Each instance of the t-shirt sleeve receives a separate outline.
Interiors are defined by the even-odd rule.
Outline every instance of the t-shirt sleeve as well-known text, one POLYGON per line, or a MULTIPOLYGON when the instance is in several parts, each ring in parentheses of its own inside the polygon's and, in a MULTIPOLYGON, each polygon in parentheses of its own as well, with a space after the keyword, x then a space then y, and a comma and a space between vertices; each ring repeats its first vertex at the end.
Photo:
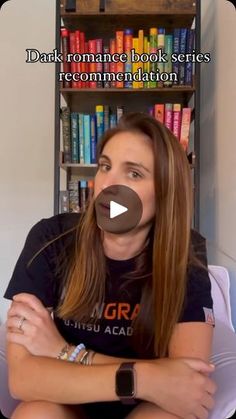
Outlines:
POLYGON ((178 322, 204 322, 214 326, 215 324, 213 308, 213 302, 211 294, 211 283, 207 269, 207 264, 206 243, 205 238, 195 231, 192 231, 192 244, 194 252, 197 257, 204 266, 204 267, 193 265, 188 268, 187 285, 186 295, 182 314, 178 322))
POLYGON ((48 307, 54 306, 54 276, 51 262, 50 245, 38 254, 29 266, 27 265, 33 257, 48 241, 45 230, 46 219, 43 219, 31 228, 27 237, 22 251, 15 266, 12 276, 4 295, 5 299, 11 299, 14 295, 25 292, 33 294, 40 299, 43 304, 48 307))

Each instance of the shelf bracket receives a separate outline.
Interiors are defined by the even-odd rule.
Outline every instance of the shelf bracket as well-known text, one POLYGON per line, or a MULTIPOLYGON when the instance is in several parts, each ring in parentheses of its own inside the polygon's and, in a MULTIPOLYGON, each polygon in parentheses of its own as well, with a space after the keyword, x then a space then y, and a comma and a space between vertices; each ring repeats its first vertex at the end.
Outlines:
POLYGON ((99 11, 100 13, 105 12, 105 1, 107 0, 100 0, 99 11))
POLYGON ((76 0, 66 0, 65 11, 66 12, 76 12, 76 0))

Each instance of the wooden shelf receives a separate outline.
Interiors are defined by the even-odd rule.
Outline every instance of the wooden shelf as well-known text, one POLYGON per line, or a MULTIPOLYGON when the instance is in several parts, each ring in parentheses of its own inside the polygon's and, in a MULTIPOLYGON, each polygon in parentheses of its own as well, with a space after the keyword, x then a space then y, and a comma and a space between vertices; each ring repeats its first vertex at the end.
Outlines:
POLYGON ((64 93, 69 94, 75 94, 84 93, 93 94, 100 93, 98 94, 105 93, 118 93, 135 94, 139 93, 143 94, 148 93, 148 94, 152 93, 156 93, 161 94, 177 92, 180 93, 184 93, 188 92, 191 93, 195 92, 195 87, 187 86, 176 86, 178 87, 166 88, 142 88, 138 89, 128 88, 98 88, 94 89, 86 88, 61 88, 60 91, 63 95, 64 93))

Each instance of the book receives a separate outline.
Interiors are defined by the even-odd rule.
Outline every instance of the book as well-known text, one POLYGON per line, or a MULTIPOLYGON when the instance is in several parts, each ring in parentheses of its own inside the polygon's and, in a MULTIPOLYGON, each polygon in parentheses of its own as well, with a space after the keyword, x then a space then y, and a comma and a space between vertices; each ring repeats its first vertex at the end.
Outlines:
MULTIPOLYGON (((81 31, 77 30, 75 32, 75 49, 76 53, 81 53, 81 41, 80 32, 81 31)), ((79 62, 77 63, 75 63, 76 72, 79 73, 81 73, 81 63, 79 62)), ((82 87, 81 81, 76 81, 75 83, 75 87, 80 88, 82 87)))
MULTIPOLYGON (((125 73, 132 73, 131 51, 133 44, 133 30, 131 29, 126 29, 124 32, 124 51, 127 57, 127 61, 125 63, 124 69, 125 73)), ((124 83, 124 87, 127 88, 132 88, 132 81, 125 81, 124 83)))
MULTIPOLYGON (((173 51, 173 36, 171 35, 165 35, 165 50, 167 62, 165 63, 164 64, 164 72, 165 72, 169 74, 172 72, 172 63, 171 58, 173 51)), ((165 87, 170 87, 172 84, 173 83, 169 81, 165 81, 164 84, 165 87)))
POLYGON ((182 111, 182 121, 181 125, 180 142, 183 147, 185 151, 187 151, 189 142, 190 129, 191 119, 191 108, 183 108, 182 111))
MULTIPOLYGON (((157 39, 158 33, 157 28, 150 28, 150 37, 149 35, 150 43, 150 54, 156 54, 157 52, 157 39)), ((151 62, 150 65, 150 71, 156 73, 157 69, 157 63, 155 62, 151 62)), ((149 87, 152 88, 156 88, 157 86, 157 85, 156 81, 150 81, 149 83, 149 87)))
POLYGON ((108 130, 110 126, 110 109, 109 105, 105 105, 104 108, 104 132, 108 130))
POLYGON ((90 159, 92 164, 96 163, 96 147, 97 143, 96 136, 96 115, 94 114, 90 116, 90 134, 91 138, 90 139, 91 145, 90 150, 91 148, 91 159, 90 159))
POLYGON ((117 116, 116 117, 117 123, 118 123, 124 112, 124 110, 123 106, 117 106, 116 112, 117 116))
POLYGON ((104 106, 102 105, 97 105, 96 108, 96 127, 97 137, 97 141, 98 143, 103 135, 104 131, 104 106))
MULTIPOLYGON (((103 41, 100 37, 99 39, 96 39, 96 53, 98 53, 102 54, 103 52, 103 41)), ((97 62, 96 65, 96 72, 99 73, 103 73, 103 63, 97 62)), ((101 88, 103 87, 103 82, 98 80, 96 84, 96 87, 101 88)))
POLYGON ((79 155, 80 161, 79 159, 80 164, 84 164, 85 162, 84 145, 84 125, 83 114, 81 113, 80 112, 78 116, 79 124, 79 155))
MULTIPOLYGON (((175 28, 174 30, 173 37, 173 54, 177 54, 177 56, 180 52, 180 30, 179 28, 175 28)), ((177 60, 175 63, 175 61, 171 64, 173 64, 172 69, 174 73, 176 73, 178 80, 178 82, 173 81, 175 82, 172 84, 179 84, 179 63, 177 60)))
MULTIPOLYGON (((139 42, 138 38, 133 37, 133 49, 135 53, 138 52, 139 46, 139 42)), ((134 61, 132 64, 132 73, 134 74, 138 71, 139 65, 139 61, 134 61)), ((132 83, 132 87, 135 88, 139 88, 140 86, 140 85, 139 81, 134 80, 132 83)))
POLYGON ((69 212, 78 212, 80 211, 79 202, 79 189, 78 180, 72 178, 72 179, 68 181, 68 185, 69 203, 69 212))
POLYGON ((154 115, 155 119, 156 119, 163 124, 164 124, 165 118, 165 105, 163 104, 155 104, 154 109, 154 115))
POLYGON ((81 212, 82 212, 86 211, 87 205, 87 184, 86 180, 80 180, 79 183, 79 200, 80 208, 81 212))
MULTIPOLYGON (((144 51, 144 32, 141 28, 138 32, 138 53, 141 57, 143 55, 144 51)), ((144 64, 140 59, 139 64, 139 68, 141 68, 142 73, 143 71, 144 64)), ((143 88, 143 81, 139 81, 139 88, 143 88)))
POLYGON ((78 118, 78 114, 74 112, 72 112, 71 115, 71 161, 74 165, 75 164, 79 163, 79 133, 78 118))
POLYGON ((60 207, 60 213, 68 213, 69 211, 69 192, 67 191, 60 191, 59 194, 59 200, 60 204, 59 209, 60 207))
MULTIPOLYGON (((147 36, 144 36, 144 53, 149 55, 150 51, 150 44, 147 36)), ((149 73, 150 71, 150 62, 149 60, 145 62, 143 68, 144 72, 149 73)), ((143 86, 145 88, 149 88, 149 81, 144 81, 143 86)))
MULTIPOLYGON (((187 31, 187 28, 181 28, 180 33, 180 53, 185 55, 186 51, 187 31)), ((184 85, 185 81, 185 71, 186 63, 184 62, 180 62, 179 65, 179 85, 184 85)))
POLYGON ((173 130, 173 105, 170 103, 166 103, 165 106, 165 118, 164 123, 167 128, 171 131, 173 130))
MULTIPOLYGON (((107 61, 103 63, 104 73, 109 73, 110 71, 110 63, 107 61)), ((111 82, 107 80, 104 83, 104 88, 109 88, 111 84, 111 82)), ((109 48, 108 46, 104 46, 103 49, 104 54, 106 54, 110 52, 109 48)))
MULTIPOLYGON (((111 40, 110 38, 110 54, 113 55, 116 53, 116 41, 113 37, 111 40)), ((110 73, 116 73, 116 64, 115 62, 111 62, 110 65, 110 73)), ((111 88, 115 88, 116 86, 116 81, 111 81, 111 88)))
MULTIPOLYGON (((70 32, 69 35, 69 41, 70 49, 70 53, 75 54, 76 52, 76 45, 75 36, 75 32, 70 32)), ((71 63, 71 71, 72 73, 76 73, 77 71, 77 67, 75 62, 73 60, 71 63)), ((78 83, 72 80, 71 84, 72 88, 76 88, 78 83)))
POLYGON ((69 107, 62 107, 61 111, 62 129, 63 150, 63 162, 66 164, 71 163, 71 126, 70 115, 70 111, 69 107))
MULTIPOLYGON (((193 64, 191 61, 185 63, 185 82, 184 84, 188 86, 192 86, 193 82, 193 64)), ((186 50, 186 54, 187 53, 191 54, 194 48, 194 43, 195 31, 192 29, 188 29, 187 32, 186 50)))
MULTIPOLYGON (((95 55, 96 54, 96 50, 97 44, 96 46, 96 41, 94 38, 93 40, 89 40, 88 43, 89 54, 91 54, 95 55)), ((89 73, 96 73, 96 63, 94 62, 89 62, 89 73)), ((89 82, 89 87, 92 88, 96 88, 97 86, 97 82, 94 80, 90 81, 89 82)))
MULTIPOLYGON (((63 72, 68 73, 71 71, 71 66, 69 62, 67 62, 66 58, 70 50, 69 39, 69 32, 66 28, 62 27, 61 30, 61 45, 63 56, 63 72)), ((64 80, 63 83, 63 87, 66 88, 70 88, 71 86, 71 82, 69 81, 64 80)))
MULTIPOLYGON (((160 28, 158 29, 157 40, 157 52, 158 54, 162 52, 164 53, 165 51, 165 30, 164 28, 160 28)), ((162 74, 164 71, 164 63, 160 62, 158 62, 157 65, 157 69, 159 72, 159 74, 162 74)), ((163 83, 162 81, 158 81, 157 83, 157 87, 163 87, 163 83)))
MULTIPOLYGON (((116 51, 120 56, 124 51, 124 32, 122 31, 116 31, 116 51)), ((123 62, 119 60, 116 64, 116 73, 124 73, 124 64, 123 62)), ((124 86, 124 82, 122 81, 116 81, 116 87, 119 88, 123 88, 124 86)))
MULTIPOLYGON (((85 53, 85 33, 81 31, 80 32, 80 46, 81 54, 85 53)), ((87 72, 88 64, 82 61, 81 64, 81 71, 82 73, 86 73, 87 72)), ((83 81, 81 81, 81 88, 86 88, 87 83, 83 81)))
POLYGON ((173 104, 173 133, 176 137, 179 141, 180 139, 181 121, 181 104, 173 104))
POLYGON ((91 159, 90 134, 91 136, 90 129, 90 116, 89 114, 85 114, 83 115, 84 133, 84 160, 85 164, 91 164, 91 159))

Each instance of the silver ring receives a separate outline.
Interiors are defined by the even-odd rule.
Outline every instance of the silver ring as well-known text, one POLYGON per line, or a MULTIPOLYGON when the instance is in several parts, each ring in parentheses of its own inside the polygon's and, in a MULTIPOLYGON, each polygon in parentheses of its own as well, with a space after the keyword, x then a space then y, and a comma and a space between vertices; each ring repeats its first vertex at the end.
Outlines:
POLYGON ((19 321, 18 328, 20 330, 24 330, 22 328, 23 324, 26 319, 26 318, 22 316, 19 321))

